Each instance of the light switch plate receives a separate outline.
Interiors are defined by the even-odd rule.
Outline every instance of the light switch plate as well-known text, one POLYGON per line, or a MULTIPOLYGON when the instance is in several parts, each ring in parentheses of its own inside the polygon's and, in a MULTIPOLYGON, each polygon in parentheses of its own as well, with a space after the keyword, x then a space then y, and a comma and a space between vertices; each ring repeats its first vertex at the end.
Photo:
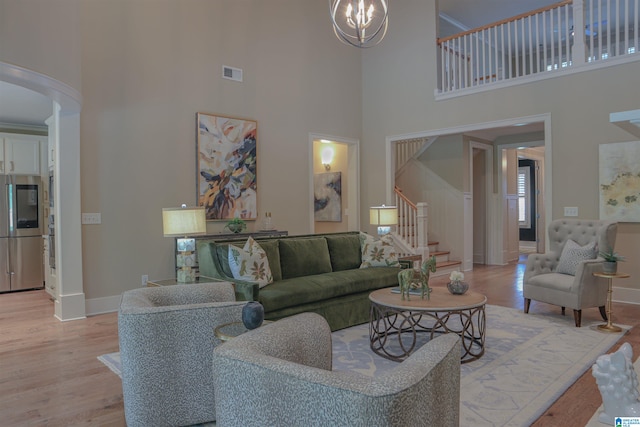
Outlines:
POLYGON ((564 207, 564 216, 574 216, 572 217, 578 216, 578 207, 564 207))
POLYGON ((82 213, 82 219, 81 217, 82 224, 101 224, 101 214, 99 213, 82 213))

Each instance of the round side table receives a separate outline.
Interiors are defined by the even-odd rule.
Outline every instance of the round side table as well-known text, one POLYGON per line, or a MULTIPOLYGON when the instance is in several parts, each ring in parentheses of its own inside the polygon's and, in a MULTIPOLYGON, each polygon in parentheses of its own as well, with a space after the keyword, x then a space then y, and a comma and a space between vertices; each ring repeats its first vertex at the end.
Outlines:
MULTIPOLYGON (((249 331, 242 322, 232 322, 230 323, 222 324, 215 328, 214 332, 215 336, 223 342, 227 341, 249 331)), ((268 320, 264 320, 261 326, 262 326, 272 322, 268 320)))
POLYGON ((610 273, 594 272, 593 275, 597 277, 605 278, 608 282, 608 290, 606 310, 607 318, 607 324, 598 325, 598 330, 606 332, 621 332, 622 330, 619 326, 613 325, 612 320, 612 281, 615 277, 617 279, 628 278, 631 276, 626 273, 610 273))

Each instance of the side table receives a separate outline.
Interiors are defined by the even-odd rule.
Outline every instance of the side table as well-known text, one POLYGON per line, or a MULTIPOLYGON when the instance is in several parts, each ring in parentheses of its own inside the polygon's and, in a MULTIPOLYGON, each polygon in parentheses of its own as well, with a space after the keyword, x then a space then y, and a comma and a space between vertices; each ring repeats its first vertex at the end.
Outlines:
MULTIPOLYGON (((214 333, 217 338, 224 342, 229 340, 249 331, 242 322, 232 322, 230 323, 222 324, 215 328, 214 333)), ((267 324, 273 322, 268 320, 264 320, 260 327, 267 324)))
POLYGON ((608 290, 606 311, 607 317, 607 324, 598 325, 598 330, 606 332, 620 332, 623 330, 612 323, 612 280, 615 278, 621 279, 630 277, 630 275, 626 273, 610 273, 594 272, 593 274, 594 276, 604 278, 608 280, 608 290))
POLYGON ((188 282, 179 282, 174 278, 170 279, 150 280, 147 281, 147 287, 158 287, 162 286, 183 285, 193 284, 200 283, 225 282, 224 280, 205 276, 198 276, 194 281, 188 282))

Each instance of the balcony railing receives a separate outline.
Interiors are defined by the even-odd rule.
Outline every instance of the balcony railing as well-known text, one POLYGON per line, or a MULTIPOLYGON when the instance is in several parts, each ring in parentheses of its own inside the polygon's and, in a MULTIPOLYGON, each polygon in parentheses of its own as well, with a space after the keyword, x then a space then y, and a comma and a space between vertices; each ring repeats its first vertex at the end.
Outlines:
POLYGON ((533 75, 558 72, 579 65, 610 60, 617 57, 638 54, 639 0, 567 0, 552 5, 475 29, 439 39, 440 55, 439 93, 447 93, 533 75))

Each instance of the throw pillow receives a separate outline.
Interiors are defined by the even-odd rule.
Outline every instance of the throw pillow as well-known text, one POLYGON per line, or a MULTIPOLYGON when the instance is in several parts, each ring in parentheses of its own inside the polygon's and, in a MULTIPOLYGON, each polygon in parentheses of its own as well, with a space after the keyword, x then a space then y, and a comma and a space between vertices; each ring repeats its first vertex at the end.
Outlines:
POLYGON ((570 275, 575 275, 579 264, 584 260, 595 259, 597 255, 597 251, 596 242, 593 242, 584 246, 581 246, 573 240, 568 240, 565 245, 561 254, 558 266, 555 272, 570 275))
POLYGON ((399 263, 396 249, 395 248, 392 236, 387 234, 378 239, 365 233, 360 233, 362 263, 359 268, 378 267, 399 267, 399 263))
POLYGON ((273 282, 273 279, 266 253, 252 237, 249 237, 243 248, 239 248, 229 243, 228 256, 229 266, 235 279, 243 280, 258 283, 261 288, 273 282))

